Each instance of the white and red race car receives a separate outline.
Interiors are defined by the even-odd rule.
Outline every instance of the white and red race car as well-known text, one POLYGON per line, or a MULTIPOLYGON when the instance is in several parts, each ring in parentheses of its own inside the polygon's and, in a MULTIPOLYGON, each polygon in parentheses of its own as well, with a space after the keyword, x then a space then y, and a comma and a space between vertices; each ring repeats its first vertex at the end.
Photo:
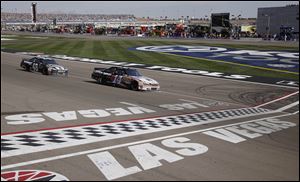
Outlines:
POLYGON ((159 90, 160 86, 158 82, 152 78, 146 77, 142 75, 135 69, 123 67, 111 67, 106 69, 104 68, 94 68, 93 72, 91 75, 92 78, 96 80, 100 84, 110 84, 116 86, 127 88, 137 91, 139 90, 144 91, 148 91, 159 90))

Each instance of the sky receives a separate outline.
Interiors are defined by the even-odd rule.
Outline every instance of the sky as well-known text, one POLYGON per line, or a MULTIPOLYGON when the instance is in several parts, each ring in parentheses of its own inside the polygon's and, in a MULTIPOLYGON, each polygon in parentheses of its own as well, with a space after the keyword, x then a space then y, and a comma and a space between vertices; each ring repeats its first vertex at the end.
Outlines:
MULTIPOLYGON (((50 13, 73 13, 88 14, 86 13, 95 14, 132 14, 138 17, 144 17, 159 18, 160 16, 172 18, 178 18, 182 16, 186 17, 186 16, 198 18, 202 18, 213 13, 219 13, 228 12, 235 16, 241 15, 241 17, 248 18, 253 18, 257 17, 257 8, 262 7, 273 7, 284 6, 290 4, 299 4, 299 1, 33 1, 37 3, 37 12, 50 13)), ((30 13, 31 9, 30 6, 32 1, 1 1, 1 12, 15 12, 30 13)))

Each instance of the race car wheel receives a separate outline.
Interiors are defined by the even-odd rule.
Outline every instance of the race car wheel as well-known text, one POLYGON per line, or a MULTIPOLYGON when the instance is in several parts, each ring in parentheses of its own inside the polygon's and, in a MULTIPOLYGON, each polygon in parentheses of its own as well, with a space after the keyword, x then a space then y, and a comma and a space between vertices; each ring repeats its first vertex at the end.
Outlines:
POLYGON ((138 83, 135 81, 131 83, 131 90, 138 91, 138 83))
POLYGON ((42 69, 42 74, 44 75, 48 75, 48 70, 46 69, 42 69))
POLYGON ((98 77, 97 82, 99 84, 104 84, 102 77, 98 77))
POLYGON ((30 67, 30 66, 25 66, 25 70, 29 72, 30 70, 31 72, 30 67))

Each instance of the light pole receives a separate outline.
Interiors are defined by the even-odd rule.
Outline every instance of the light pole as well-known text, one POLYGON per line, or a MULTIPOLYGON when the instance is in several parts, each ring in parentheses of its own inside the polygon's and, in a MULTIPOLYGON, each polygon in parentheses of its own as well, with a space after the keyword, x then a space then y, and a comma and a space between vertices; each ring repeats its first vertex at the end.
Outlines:
POLYGON ((205 15, 205 17, 207 17, 209 19, 210 23, 210 35, 212 35, 212 13, 213 9, 210 9, 209 15, 205 15), (209 18, 210 16, 210 20, 209 18))
POLYGON ((212 19, 210 14, 210 19, 208 15, 205 15, 205 16, 208 20, 210 23, 210 30, 209 34, 212 35, 212 19))
POLYGON ((239 22, 241 15, 240 13, 238 16, 232 15, 232 18, 233 16, 236 22, 235 23, 235 32, 234 32, 236 37, 234 38, 240 39, 239 22))
POLYGON ((265 14, 262 16, 268 17, 267 30, 267 38, 269 41, 270 31, 270 15, 266 14, 265 14))

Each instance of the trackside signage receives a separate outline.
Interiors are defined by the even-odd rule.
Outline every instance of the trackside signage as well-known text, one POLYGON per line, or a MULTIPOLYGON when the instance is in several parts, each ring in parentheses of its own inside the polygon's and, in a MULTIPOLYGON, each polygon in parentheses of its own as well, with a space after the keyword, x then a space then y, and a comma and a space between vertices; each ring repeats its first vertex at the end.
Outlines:
POLYGON ((240 50, 223 48, 219 47, 197 46, 175 45, 166 45, 164 46, 150 46, 138 47, 135 49, 141 51, 160 52, 167 53, 198 58, 203 58, 213 60, 217 60, 227 62, 247 65, 266 68, 273 69, 288 71, 298 73, 299 71, 299 52, 268 51, 248 50, 240 50))

